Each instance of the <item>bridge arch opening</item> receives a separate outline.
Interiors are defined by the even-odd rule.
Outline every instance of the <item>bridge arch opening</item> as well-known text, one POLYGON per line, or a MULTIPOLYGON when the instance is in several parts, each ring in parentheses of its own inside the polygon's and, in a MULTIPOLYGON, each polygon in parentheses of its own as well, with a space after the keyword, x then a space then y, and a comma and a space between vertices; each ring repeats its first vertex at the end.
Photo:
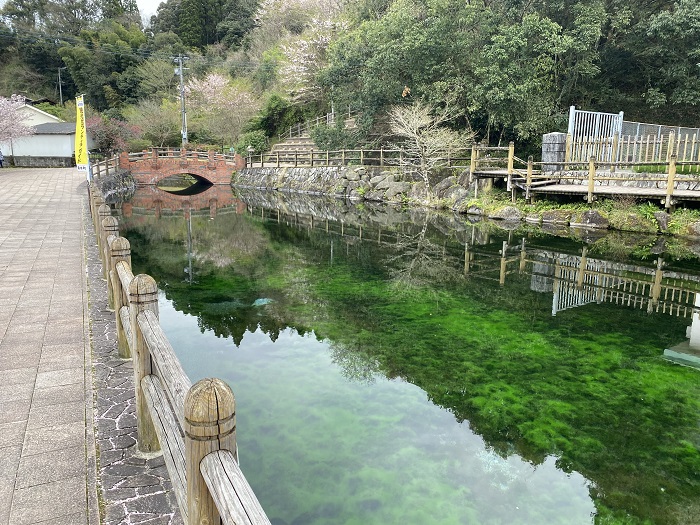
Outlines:
POLYGON ((198 175, 187 173, 182 173, 169 176, 159 181, 156 185, 159 189, 172 194, 179 195, 196 195, 202 193, 210 188, 214 183, 198 175))

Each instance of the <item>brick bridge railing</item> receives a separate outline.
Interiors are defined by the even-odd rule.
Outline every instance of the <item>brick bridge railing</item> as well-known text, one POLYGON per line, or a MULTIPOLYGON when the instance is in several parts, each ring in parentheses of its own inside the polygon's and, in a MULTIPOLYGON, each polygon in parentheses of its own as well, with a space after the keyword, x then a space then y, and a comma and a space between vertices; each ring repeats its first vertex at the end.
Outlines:
POLYGON ((96 178, 117 168, 131 172, 138 185, 156 185, 162 180, 174 175, 189 174, 215 184, 223 184, 230 185, 232 172, 245 167, 245 160, 239 155, 223 155, 210 151, 206 153, 181 149, 165 149, 153 148, 139 153, 132 153, 122 152, 118 157, 97 163, 91 166, 92 176, 96 178))

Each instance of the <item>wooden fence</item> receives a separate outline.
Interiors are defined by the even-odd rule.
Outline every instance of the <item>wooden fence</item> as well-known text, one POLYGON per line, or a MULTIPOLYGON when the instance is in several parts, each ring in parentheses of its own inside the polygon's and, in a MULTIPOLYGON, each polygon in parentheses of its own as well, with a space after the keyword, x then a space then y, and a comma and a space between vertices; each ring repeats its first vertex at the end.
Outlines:
MULTIPOLYGON (((409 159, 404 154, 403 150, 379 148, 381 149, 351 149, 327 151, 301 150, 282 150, 247 156, 247 167, 321 167, 354 165, 363 166, 404 166, 409 159)), ((469 167, 470 157, 453 156, 436 159, 439 167, 445 167, 454 168, 458 167, 465 168, 469 167)))
POLYGON ((571 162, 584 162, 593 156, 597 161, 637 163, 669 163, 671 156, 675 156, 679 162, 700 162, 700 138, 697 133, 689 134, 677 134, 672 131, 667 135, 616 135, 608 137, 577 137, 567 136, 566 153, 566 161, 571 162))
POLYGON ((138 449, 144 452, 162 451, 179 507, 186 524, 213 524, 221 522, 225 525, 270 525, 269 520, 239 467, 237 458, 235 401, 231 389, 224 381, 214 378, 204 379, 193 385, 178 360, 159 323, 158 316, 158 288, 153 278, 144 274, 134 276, 131 269, 130 245, 127 239, 119 236, 117 219, 111 215, 111 210, 94 186, 90 186, 90 207, 108 287, 108 300, 115 313, 120 358, 133 358, 136 407, 138 449))

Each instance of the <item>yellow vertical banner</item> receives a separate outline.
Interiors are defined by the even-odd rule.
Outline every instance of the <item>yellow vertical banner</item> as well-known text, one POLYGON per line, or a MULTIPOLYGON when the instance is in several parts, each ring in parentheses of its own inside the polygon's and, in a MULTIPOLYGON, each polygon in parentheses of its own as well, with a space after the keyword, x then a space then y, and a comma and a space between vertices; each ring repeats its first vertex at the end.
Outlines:
POLYGON ((76 97, 76 123, 75 146, 75 158, 77 167, 79 171, 88 171, 89 158, 88 156, 87 141, 83 95, 76 97))

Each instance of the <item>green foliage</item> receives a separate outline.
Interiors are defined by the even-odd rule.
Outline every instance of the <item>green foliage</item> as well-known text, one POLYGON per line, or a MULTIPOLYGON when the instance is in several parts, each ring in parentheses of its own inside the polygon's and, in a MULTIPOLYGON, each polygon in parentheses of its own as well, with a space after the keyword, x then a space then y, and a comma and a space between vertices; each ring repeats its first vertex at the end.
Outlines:
POLYGON ((688 227, 692 224, 700 221, 700 211, 683 208, 681 208, 674 211, 671 216, 671 220, 669 221, 668 232, 672 234, 685 235, 689 234, 688 227))
POLYGON ((48 102, 44 102, 39 104, 35 104, 34 108, 35 107, 45 112, 62 119, 64 111, 60 106, 55 105, 48 102))
POLYGON ((334 125, 320 125, 313 128, 311 132, 311 137, 316 145, 322 150, 333 151, 345 149, 353 149, 357 148, 359 139, 357 130, 346 129, 343 120, 339 119, 334 125))
POLYGON ((261 153, 267 149, 269 141, 263 130, 255 130, 254 131, 246 132, 241 134, 236 145, 236 151, 243 156, 248 155, 248 147, 251 146, 254 148, 254 153, 257 154, 261 153))
POLYGON ((297 120, 300 116, 300 109, 291 104, 289 100, 276 93, 272 93, 264 103, 258 114, 250 123, 247 129, 251 131, 256 130, 261 130, 269 137, 279 134, 299 120, 297 120))

